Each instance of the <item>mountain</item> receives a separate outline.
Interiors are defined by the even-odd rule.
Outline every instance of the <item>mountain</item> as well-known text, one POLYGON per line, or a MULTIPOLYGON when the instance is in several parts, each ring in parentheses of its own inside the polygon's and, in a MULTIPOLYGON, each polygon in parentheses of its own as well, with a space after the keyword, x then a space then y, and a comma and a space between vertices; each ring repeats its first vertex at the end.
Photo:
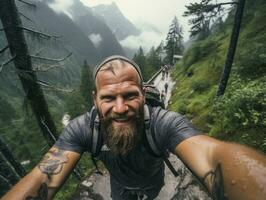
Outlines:
POLYGON ((97 17, 95 17, 91 8, 85 6, 79 1, 73 1, 73 5, 69 8, 69 12, 72 16, 73 20, 79 27, 87 36, 89 38, 93 41, 95 45, 103 57, 104 57, 116 54, 124 55, 125 54, 123 49, 117 40, 116 36, 113 33, 109 27, 105 24, 104 20, 100 19, 97 17))
MULTIPOLYGON (((72 19, 63 12, 57 13, 50 6, 56 1, 52 0, 46 0, 44 1, 38 1, 34 2, 35 6, 33 7, 19 1, 16 4, 21 15, 22 25, 29 31, 24 31, 30 55, 53 59, 60 59, 71 53, 72 55, 61 62, 58 62, 35 58, 32 61, 34 68, 38 69, 37 74, 39 80, 49 82, 52 86, 56 86, 60 88, 72 88, 78 85, 80 81, 80 71, 85 59, 92 67, 104 57, 115 54, 124 54, 123 50, 116 38, 112 32, 105 23, 92 15, 90 9, 86 7, 78 1, 75 1, 71 8, 72 13, 76 13, 72 19), (101 41, 97 46, 92 40, 99 34, 101 41), (42 33, 52 36, 57 37, 45 37, 42 33)), ((11 62, 7 67, 3 68, 0 81, 2 90, 0 94, 4 94, 14 96, 21 94, 21 87, 19 82, 16 77, 14 66, 11 62)), ((7 43, 3 32, 0 32, 0 47, 4 47, 7 43)), ((10 56, 8 50, 6 53, 1 55, 0 62, 2 63, 9 59, 10 56)))
POLYGON ((84 59, 87 59, 90 64, 94 64, 101 58, 101 54, 94 45, 88 38, 86 34, 66 15, 62 13, 58 14, 53 11, 48 5, 49 1, 45 1, 41 2, 39 1, 35 1, 36 8, 34 9, 30 8, 22 4, 18 4, 21 13, 25 13, 28 18, 32 19, 32 22, 24 18, 22 18, 25 26, 32 28, 41 32, 50 34, 51 35, 59 35, 61 39, 66 46, 66 48, 73 52, 73 54, 81 59, 82 64, 84 59))
POLYGON ((140 34, 140 30, 135 27, 121 12, 117 6, 115 2, 112 3, 108 5, 104 5, 102 4, 91 8, 95 15, 103 19, 116 36, 119 41, 120 41, 131 35, 138 35, 140 34))

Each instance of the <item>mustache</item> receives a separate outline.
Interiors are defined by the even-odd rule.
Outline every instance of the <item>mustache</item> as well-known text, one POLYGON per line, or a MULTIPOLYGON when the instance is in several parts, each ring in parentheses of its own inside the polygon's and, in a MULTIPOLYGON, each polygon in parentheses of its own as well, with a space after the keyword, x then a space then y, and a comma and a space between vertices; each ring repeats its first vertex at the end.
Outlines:
POLYGON ((108 120, 106 121, 115 120, 122 120, 137 119, 141 119, 141 118, 140 114, 135 115, 119 114, 111 113, 105 117, 101 117, 101 119, 105 121, 108 120))

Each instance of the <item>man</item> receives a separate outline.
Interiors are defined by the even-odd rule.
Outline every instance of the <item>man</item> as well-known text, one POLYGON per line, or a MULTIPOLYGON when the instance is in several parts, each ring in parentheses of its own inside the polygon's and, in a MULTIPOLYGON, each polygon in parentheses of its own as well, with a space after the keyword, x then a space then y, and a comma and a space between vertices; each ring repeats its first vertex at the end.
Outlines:
MULTIPOLYGON (((138 199, 141 195, 149 199, 155 199, 164 183, 164 167, 162 159, 153 156, 146 150, 143 136, 144 120, 145 92, 142 88, 142 77, 138 66, 132 61, 120 56, 114 56, 106 59, 95 69, 95 91, 93 92, 94 104, 97 110, 100 123, 100 133, 103 138, 103 147, 98 158, 103 161, 110 173, 112 198, 116 200, 127 199, 138 199)), ((222 142, 210 137, 201 134, 182 116, 174 112, 168 111, 159 107, 151 108, 151 125, 159 146, 164 149, 168 149, 182 160, 205 185, 214 199, 256 199, 261 200, 266 198, 266 160, 264 156, 249 148, 240 145, 222 142)), ((45 156, 41 162, 10 191, 2 199, 51 199, 73 169, 83 152, 91 147, 92 141, 88 136, 90 132, 91 115, 88 113, 73 120, 66 128, 56 143, 45 156)))

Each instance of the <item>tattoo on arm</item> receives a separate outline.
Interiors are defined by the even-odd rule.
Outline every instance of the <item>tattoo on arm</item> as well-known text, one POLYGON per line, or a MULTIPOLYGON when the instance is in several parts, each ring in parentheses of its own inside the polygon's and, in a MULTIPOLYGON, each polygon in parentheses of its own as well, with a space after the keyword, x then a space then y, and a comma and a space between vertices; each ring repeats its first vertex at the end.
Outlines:
POLYGON ((51 175, 59 174, 62 170, 63 166, 63 164, 68 162, 68 158, 65 154, 64 156, 65 151, 58 149, 53 149, 49 151, 38 165, 38 167, 41 171, 42 173, 47 174, 47 175, 50 180, 51 175))
POLYGON ((24 200, 47 200, 48 194, 48 188, 46 184, 44 183, 40 186, 40 190, 39 188, 38 193, 36 197, 29 196, 25 198, 27 199, 24 200))
POLYGON ((228 200, 228 198, 225 193, 224 189, 224 185, 221 166, 222 165, 218 164, 214 172, 212 171, 207 172, 204 176, 203 178, 203 182, 205 182, 205 179, 209 176, 210 176, 209 181, 210 179, 211 187, 211 191, 210 191, 212 196, 214 200, 228 200))

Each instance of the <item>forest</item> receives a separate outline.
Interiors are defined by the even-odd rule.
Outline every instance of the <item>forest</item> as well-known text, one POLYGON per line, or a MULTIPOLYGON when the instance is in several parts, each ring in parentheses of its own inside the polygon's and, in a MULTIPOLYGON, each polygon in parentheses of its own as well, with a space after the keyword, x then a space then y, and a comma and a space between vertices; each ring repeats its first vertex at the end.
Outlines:
MULTIPOLYGON (((79 45, 74 45, 73 33, 63 37, 57 36, 68 31, 74 32, 85 26, 81 22, 72 29, 57 28, 56 24, 64 22, 69 28, 72 22, 64 17, 56 18, 50 33, 46 33, 46 29, 36 29, 35 23, 40 23, 41 27, 46 23, 44 13, 50 12, 44 2, 10 1, 5 0, 0 2, 0 142, 0 197, 14 184, 37 164, 64 128, 61 120, 66 113, 70 115, 72 119, 90 110, 93 105, 91 94, 93 87, 92 71, 96 63, 102 58, 112 53, 103 51, 111 46, 116 54, 126 54, 112 34, 105 37, 112 39, 110 43, 100 47, 94 47, 91 42, 85 41, 86 35, 79 35, 79 45)), ((187 10, 184 15, 191 18, 192 29, 189 44, 184 44, 182 27, 175 16, 170 24, 168 34, 159 46, 154 46, 145 53, 141 45, 132 58, 140 67, 146 82, 164 65, 173 65, 171 75, 175 83, 168 108, 184 115, 203 132, 222 140, 245 144, 262 152, 266 153, 266 24, 266 2, 262 0, 246 0, 235 53, 233 58, 231 72, 223 95, 219 93, 219 85, 224 68, 234 25, 237 6, 233 3, 225 9, 210 6, 211 0, 203 0, 201 4, 191 4, 187 6, 187 10), (182 54, 183 58, 175 62, 173 56, 182 54)), ((94 168, 89 154, 85 154, 79 163, 75 171, 55 197, 57 200, 70 199, 74 192, 78 183, 93 172, 94 168)), ((98 18, 90 25, 96 27, 98 18)))

